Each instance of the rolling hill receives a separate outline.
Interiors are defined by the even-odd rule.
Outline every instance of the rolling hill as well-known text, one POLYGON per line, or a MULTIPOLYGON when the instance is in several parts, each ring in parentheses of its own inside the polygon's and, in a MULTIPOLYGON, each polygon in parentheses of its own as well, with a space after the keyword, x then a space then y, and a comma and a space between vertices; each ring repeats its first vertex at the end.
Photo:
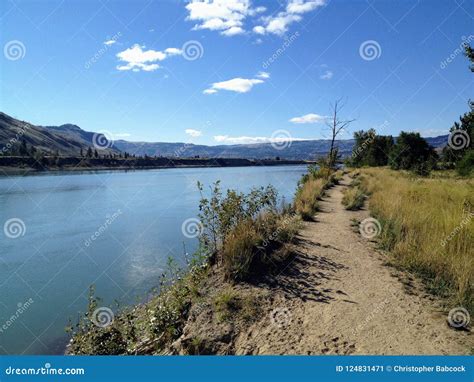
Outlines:
MULTIPOLYGON (((153 156, 191 158, 195 157, 208 158, 238 158, 259 159, 281 157, 282 159, 301 160, 312 159, 324 155, 329 151, 330 141, 326 140, 295 141, 283 150, 276 149, 270 143, 208 146, 184 143, 144 142, 131 142, 123 140, 117 140, 104 152, 111 153, 127 152, 139 156, 153 156)), ((78 125, 66 124, 59 126, 37 126, 11 117, 4 113, 0 112, 0 147, 5 147, 13 142, 18 145, 23 138, 28 145, 34 146, 39 150, 51 153, 58 153, 63 156, 75 156, 93 146, 94 139, 97 139, 97 134, 83 130, 78 125)), ((336 141, 343 156, 349 156, 352 150, 354 139, 336 141)), ((447 141, 447 134, 432 138, 425 138, 429 144, 436 148, 443 147, 447 141)))

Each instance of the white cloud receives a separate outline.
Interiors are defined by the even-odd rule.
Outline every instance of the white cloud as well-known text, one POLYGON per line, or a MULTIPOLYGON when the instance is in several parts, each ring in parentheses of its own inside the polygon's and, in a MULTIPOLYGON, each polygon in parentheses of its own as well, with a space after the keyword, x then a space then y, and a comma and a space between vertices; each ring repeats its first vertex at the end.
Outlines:
POLYGON ((325 0, 312 0, 308 1, 302 0, 290 0, 287 5, 287 12, 289 13, 296 14, 300 14, 310 12, 321 6, 324 6, 326 2, 325 0))
POLYGON ((280 137, 265 137, 259 136, 255 137, 247 136, 238 136, 234 137, 226 135, 218 135, 213 137, 215 141, 219 143, 236 144, 245 144, 268 143, 277 142, 300 141, 304 141, 309 139, 302 138, 280 137))
POLYGON ((331 79, 333 76, 333 72, 329 70, 326 70, 328 71, 324 71, 326 72, 320 76, 320 79, 327 80, 331 79))
POLYGON ((255 76, 258 78, 262 79, 266 79, 270 78, 270 74, 266 72, 260 71, 262 72, 260 72, 255 76))
POLYGON ((153 71, 161 67, 157 62, 163 61, 170 56, 181 55, 182 51, 177 48, 168 48, 163 51, 149 50, 145 50, 145 47, 135 43, 132 47, 120 52, 116 55, 118 59, 124 63, 124 64, 116 66, 118 70, 123 71, 131 70, 137 72, 141 70, 146 71, 153 71))
POLYGON ((195 137, 200 137, 202 135, 202 131, 197 130, 193 129, 186 129, 185 132, 186 134, 191 136, 192 137, 197 138, 195 137))
POLYGON ((264 7, 260 7, 252 9, 250 5, 250 0, 216 0, 212 1, 206 0, 192 0, 185 8, 189 11, 188 20, 197 22, 193 29, 197 30, 201 29, 218 30, 224 35, 230 36, 244 33, 243 24, 247 16, 254 15, 265 10, 264 7))
POLYGON ((281 35, 285 34, 288 30, 289 26, 294 23, 302 20, 302 15, 312 11, 326 4, 326 0, 289 0, 285 11, 277 13, 277 16, 267 16, 262 18, 263 25, 259 25, 253 28, 254 32, 261 35, 268 33, 272 34, 281 35))
POLYGON ((106 41, 105 40, 104 45, 110 46, 116 43, 117 41, 113 39, 111 39, 106 41))
MULTIPOLYGON (((200 30, 205 29, 215 31, 219 31, 222 35, 229 36, 239 35, 245 33, 245 29, 244 24, 248 18, 256 18, 261 14, 267 10, 266 7, 260 6, 253 8, 250 0, 191 0, 185 7, 188 12, 187 20, 195 21, 194 30, 200 30)), ((286 8, 274 16, 264 16, 259 21, 264 25, 258 25, 253 28, 254 33, 262 35, 267 33, 281 35, 287 32, 290 24, 301 21, 303 14, 310 12, 326 4, 326 0, 287 0, 286 8)))
POLYGON ((232 36, 245 33, 245 30, 240 27, 236 26, 234 26, 222 32, 223 35, 228 36, 232 36))
POLYGON ((215 94, 220 90, 224 90, 231 91, 239 93, 247 93, 252 89, 254 85, 264 83, 264 80, 270 77, 269 73, 264 72, 260 72, 255 76, 258 78, 248 79, 239 77, 235 78, 225 81, 213 83, 210 88, 204 90, 203 93, 206 94, 215 94))
POLYGON ((318 114, 310 113, 311 114, 307 114, 300 117, 295 117, 290 119, 289 121, 293 123, 300 124, 308 124, 324 122, 328 117, 319 115, 318 114))

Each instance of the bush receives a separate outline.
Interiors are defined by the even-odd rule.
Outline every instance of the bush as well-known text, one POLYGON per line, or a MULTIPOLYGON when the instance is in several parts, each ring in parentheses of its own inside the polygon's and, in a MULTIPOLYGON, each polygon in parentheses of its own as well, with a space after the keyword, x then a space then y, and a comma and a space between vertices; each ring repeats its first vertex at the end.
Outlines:
POLYGON ((469 150, 464 156, 456 165, 456 169, 459 175, 466 177, 471 175, 474 171, 474 150, 469 150))

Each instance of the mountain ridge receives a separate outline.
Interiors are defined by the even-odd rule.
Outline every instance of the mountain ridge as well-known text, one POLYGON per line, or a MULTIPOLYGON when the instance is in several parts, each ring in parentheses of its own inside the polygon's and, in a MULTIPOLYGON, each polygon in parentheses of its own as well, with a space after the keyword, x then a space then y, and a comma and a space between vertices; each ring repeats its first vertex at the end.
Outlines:
MULTIPOLYGON (((123 140, 112 141, 100 152, 110 154, 127 152, 131 155, 192 158, 233 158, 262 159, 279 157, 283 159, 294 160, 303 160, 314 159, 328 153, 331 140, 325 139, 318 140, 293 141, 284 145, 284 150, 269 143, 218 145, 214 146, 180 142, 134 142, 123 140)), ((78 156, 81 150, 85 151, 90 147, 94 148, 94 141, 100 133, 86 131, 77 125, 70 123, 63 124, 59 126, 40 126, 16 119, 0 111, 0 147, 19 145, 23 138, 26 143, 50 154, 57 153, 66 156, 78 156)), ((336 140, 340 152, 343 157, 351 155, 355 139, 336 140)), ((446 145, 447 141, 447 135, 424 138, 429 144, 438 149, 446 145)))

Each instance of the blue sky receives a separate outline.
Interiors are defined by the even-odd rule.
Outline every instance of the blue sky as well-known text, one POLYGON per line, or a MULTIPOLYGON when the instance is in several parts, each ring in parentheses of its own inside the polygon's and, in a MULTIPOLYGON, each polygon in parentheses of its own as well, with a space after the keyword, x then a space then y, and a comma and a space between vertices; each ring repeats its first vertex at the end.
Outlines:
POLYGON ((269 141, 283 130, 294 139, 322 138, 328 135, 323 120, 330 112, 330 102, 343 96, 345 100, 344 117, 357 119, 343 138, 349 138, 355 130, 375 127, 379 133, 396 135, 401 130, 419 131, 425 136, 434 136, 446 133, 452 124, 467 108, 467 100, 474 97, 473 75, 469 72, 467 59, 458 52, 464 37, 474 45, 474 3, 470 1, 383 1, 291 0, 267 1, 231 0, 211 3, 166 0, 90 1, 34 1, 4 0, 0 8, 3 54, 0 63, 1 87, 0 110, 17 118, 41 125, 76 124, 89 131, 108 131, 117 139, 217 144, 269 141))

